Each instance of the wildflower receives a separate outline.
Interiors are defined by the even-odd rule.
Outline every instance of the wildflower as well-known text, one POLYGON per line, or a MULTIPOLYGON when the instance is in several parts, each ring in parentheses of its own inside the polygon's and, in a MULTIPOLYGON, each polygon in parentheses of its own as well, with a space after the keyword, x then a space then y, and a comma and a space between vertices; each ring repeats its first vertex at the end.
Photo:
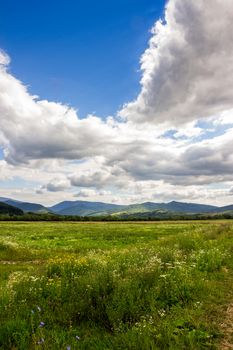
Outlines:
POLYGON ((42 320, 39 325, 40 329, 41 328, 45 326, 45 324, 42 320))
POLYGON ((41 311, 41 310, 40 306, 37 306, 37 309, 40 313, 41 311))
POLYGON ((80 340, 80 337, 77 335, 75 336, 76 340, 80 340))
POLYGON ((42 338, 36 343, 39 345, 43 344, 45 342, 44 338, 42 338))
POLYGON ((67 346, 66 349, 67 350, 71 350, 71 346, 67 346))
POLYGON ((31 310, 31 314, 34 314, 35 313, 34 310, 31 310))
POLYGON ((164 317, 166 314, 166 310, 162 309, 158 311, 158 313, 160 317, 164 317))

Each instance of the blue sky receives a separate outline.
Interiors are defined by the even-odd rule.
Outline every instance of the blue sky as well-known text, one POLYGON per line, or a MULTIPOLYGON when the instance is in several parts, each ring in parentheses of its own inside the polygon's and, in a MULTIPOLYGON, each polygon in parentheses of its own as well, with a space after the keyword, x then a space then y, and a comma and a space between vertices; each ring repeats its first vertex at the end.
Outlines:
POLYGON ((0 25, 1 23, 0 46, 11 56, 11 72, 29 86, 31 94, 38 94, 40 98, 69 104, 79 110, 80 117, 84 117, 89 113, 94 112, 102 118, 115 113, 124 102, 132 100, 139 91, 139 60, 147 45, 150 35, 149 31, 154 23, 164 12, 164 1, 144 0, 103 0, 99 2, 91 0, 26 1, 7 0, 1 2, 0 25))
POLYGON ((221 205, 232 203, 233 185, 233 79, 233 48, 232 33, 233 13, 232 0, 212 0, 211 6, 204 0, 177 0, 159 1, 153 0, 83 1, 25 1, 1 1, 0 24, 0 196, 41 203, 49 205, 62 200, 93 200, 117 203, 133 203, 147 201, 187 201, 221 205))

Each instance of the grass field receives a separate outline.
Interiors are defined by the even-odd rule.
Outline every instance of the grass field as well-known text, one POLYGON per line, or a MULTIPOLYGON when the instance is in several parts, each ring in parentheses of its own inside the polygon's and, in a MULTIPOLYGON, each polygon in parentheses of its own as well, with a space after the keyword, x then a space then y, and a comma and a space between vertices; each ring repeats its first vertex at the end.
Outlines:
POLYGON ((224 319, 227 306, 232 303, 233 291, 233 222, 229 221, 202 222, 127 223, 44 223, 16 223, 0 222, 0 349, 67 349, 96 349, 100 350, 123 349, 137 349, 141 350, 160 349, 218 349, 223 335, 220 326, 224 319))

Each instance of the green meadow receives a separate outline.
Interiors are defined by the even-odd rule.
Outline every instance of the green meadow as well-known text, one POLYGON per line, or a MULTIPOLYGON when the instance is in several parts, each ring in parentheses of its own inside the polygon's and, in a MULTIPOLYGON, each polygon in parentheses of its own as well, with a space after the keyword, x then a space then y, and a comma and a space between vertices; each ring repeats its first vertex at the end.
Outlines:
POLYGON ((124 223, 38 222, 34 223, 14 222, 0 222, 0 349, 56 349, 60 350, 89 349, 97 350, 126 349, 144 350, 157 349, 218 349, 225 335, 220 325, 223 323, 227 307, 232 303, 233 291, 233 221, 192 222, 124 223))

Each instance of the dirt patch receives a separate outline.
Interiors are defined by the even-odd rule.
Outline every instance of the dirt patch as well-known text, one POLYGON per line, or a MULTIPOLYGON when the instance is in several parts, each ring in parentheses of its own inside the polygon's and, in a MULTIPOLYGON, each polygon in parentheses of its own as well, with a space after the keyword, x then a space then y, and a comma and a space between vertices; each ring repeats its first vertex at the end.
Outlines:
POLYGON ((225 319, 223 323, 221 325, 221 329, 223 333, 223 339, 220 345, 219 349, 222 350, 226 350, 233 349, 233 304, 230 304, 227 310, 225 319))

